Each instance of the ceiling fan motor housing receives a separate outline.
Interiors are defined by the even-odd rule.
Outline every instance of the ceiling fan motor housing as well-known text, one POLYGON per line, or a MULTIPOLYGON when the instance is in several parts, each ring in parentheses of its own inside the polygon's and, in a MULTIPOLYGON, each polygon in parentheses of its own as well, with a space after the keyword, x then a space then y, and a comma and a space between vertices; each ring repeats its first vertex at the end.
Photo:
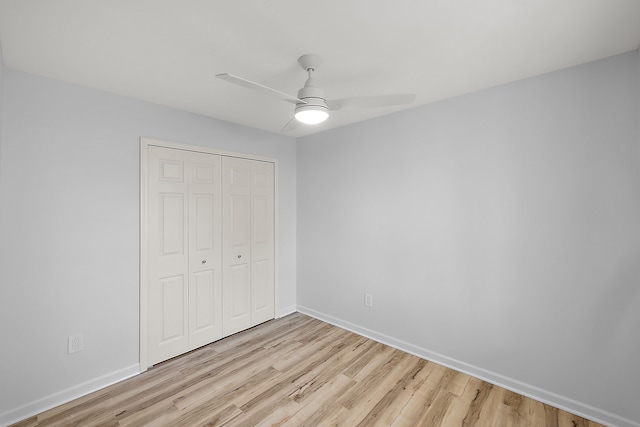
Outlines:
POLYGON ((324 91, 319 87, 311 76, 311 71, 309 71, 310 75, 305 84, 298 92, 298 98, 304 102, 297 103, 295 109, 295 113, 294 115, 298 121, 308 124, 315 124, 320 123, 327 119, 329 109, 324 95, 324 91))
POLYGON ((309 78, 306 82, 304 87, 298 91, 298 98, 306 102, 307 103, 297 103, 295 110, 296 112, 313 109, 316 110, 320 108, 325 110, 328 112, 329 109, 322 89, 315 84, 315 79, 309 78))
POLYGON ((306 87, 306 86, 298 91, 298 98, 306 102, 306 103, 296 103, 296 109, 307 106, 314 106, 323 108, 328 110, 328 106, 326 100, 324 96, 324 92, 321 88, 315 87, 306 87))

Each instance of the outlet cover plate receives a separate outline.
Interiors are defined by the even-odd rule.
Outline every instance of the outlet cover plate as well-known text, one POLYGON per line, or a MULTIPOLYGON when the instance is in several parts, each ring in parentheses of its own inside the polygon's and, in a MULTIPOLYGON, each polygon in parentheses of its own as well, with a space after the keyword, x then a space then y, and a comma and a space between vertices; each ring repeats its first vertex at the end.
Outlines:
POLYGON ((73 335, 68 337, 68 354, 72 354, 81 351, 83 348, 83 337, 80 333, 79 335, 73 335))
POLYGON ((365 293, 364 298, 364 304, 365 306, 370 308, 373 307, 373 298, 371 294, 365 293))

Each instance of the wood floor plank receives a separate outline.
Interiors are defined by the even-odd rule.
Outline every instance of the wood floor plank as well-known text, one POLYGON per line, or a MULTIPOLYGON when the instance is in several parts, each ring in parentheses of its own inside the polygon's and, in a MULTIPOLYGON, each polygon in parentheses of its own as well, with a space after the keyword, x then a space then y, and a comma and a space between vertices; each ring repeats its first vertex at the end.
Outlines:
POLYGON ((428 362, 422 370, 417 375, 410 391, 410 395, 406 402, 400 402, 402 407, 389 426, 399 427, 411 425, 412 422, 416 423, 419 418, 426 412, 433 401, 438 390, 438 381, 429 381, 439 369, 439 365, 428 362))
POLYGON ((454 395, 444 389, 440 388, 437 392, 433 401, 429 407, 416 423, 416 425, 423 426, 438 426, 443 424, 444 419, 447 414, 454 399, 454 395))
POLYGON ((322 364, 318 364, 315 368, 306 372, 292 381, 301 387, 295 394, 289 397, 297 402, 303 403, 306 397, 315 398, 316 391, 340 375, 343 370, 356 358, 363 353, 361 351, 366 351, 366 347, 362 348, 362 344, 367 340, 357 336, 350 342, 345 338, 346 345, 341 349, 336 349, 336 352, 322 364))
POLYGON ((281 319, 273 320, 160 364, 139 375, 19 422, 11 427, 74 426, 92 427, 117 426, 141 426, 312 427, 316 426, 447 427, 602 427, 601 425, 371 340, 302 314, 295 313, 281 319))
POLYGON ((376 415, 374 411, 378 402, 392 389, 397 382, 400 375, 407 369, 414 365, 414 357, 398 350, 394 350, 383 364, 370 375, 355 386, 351 390, 338 400, 345 408, 349 409, 347 416, 339 421, 339 425, 350 426, 362 426, 372 422, 376 415))
POLYGON ((341 395, 356 384, 354 380, 342 374, 338 374, 329 381, 324 383, 315 390, 311 398, 306 401, 296 401, 298 404, 297 411, 282 425, 285 427, 308 426, 317 425, 318 421, 326 414, 331 414, 332 404, 337 396, 341 395))
POLYGON ((395 383, 391 389, 389 389, 383 397, 377 401, 374 407, 360 423, 362 425, 375 424, 389 426, 395 420, 402 409, 411 396, 414 390, 415 384, 421 382, 422 378, 421 374, 428 363, 427 361, 416 357, 412 362, 414 364, 408 369, 404 370, 403 374, 395 383))
POLYGON ((448 410, 442 420, 441 425, 446 426, 466 426, 464 419, 467 413, 468 403, 458 398, 454 398, 450 404, 448 410))
POLYGON ((485 413, 483 418, 483 422, 487 417, 485 408, 489 406, 484 406, 488 400, 494 385, 482 381, 475 390, 475 395, 469 406, 466 416, 463 420, 465 426, 472 427, 483 424, 480 421, 481 416, 483 409, 485 413))

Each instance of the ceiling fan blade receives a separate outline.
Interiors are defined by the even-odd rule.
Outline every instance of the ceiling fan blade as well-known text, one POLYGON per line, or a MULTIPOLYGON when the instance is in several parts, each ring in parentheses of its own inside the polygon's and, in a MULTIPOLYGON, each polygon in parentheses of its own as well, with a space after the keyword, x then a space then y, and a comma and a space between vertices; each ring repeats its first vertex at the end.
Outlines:
POLYGON ((249 80, 227 73, 222 73, 215 76, 231 83, 239 85, 249 89, 254 90, 273 96, 275 96, 285 101, 295 104, 302 103, 306 104, 307 102, 285 93, 277 90, 249 80))
POLYGON ((300 123, 295 117, 292 117, 284 126, 281 130, 281 132, 287 132, 292 131, 296 129, 300 123))
POLYGON ((416 94, 395 94, 393 95, 370 96, 347 98, 327 101, 330 110, 335 110, 359 108, 374 108, 409 104, 415 102, 416 94))

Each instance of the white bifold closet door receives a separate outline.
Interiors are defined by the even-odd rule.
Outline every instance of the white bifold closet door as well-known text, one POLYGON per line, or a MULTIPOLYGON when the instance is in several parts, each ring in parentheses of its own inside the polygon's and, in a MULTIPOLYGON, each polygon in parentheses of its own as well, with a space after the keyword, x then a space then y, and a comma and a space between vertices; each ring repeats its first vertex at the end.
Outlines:
POLYGON ((221 199, 220 156, 199 154, 186 151, 155 147, 150 147, 148 154, 148 167, 149 288, 149 360, 151 364, 167 359, 214 341, 222 337, 221 199))
POLYGON ((166 360, 275 317, 274 292, 274 163, 161 147, 148 147, 147 208, 148 246, 148 366, 166 360))
POLYGON ((223 334, 226 336, 248 328, 273 318, 275 314, 274 309, 274 168, 273 163, 229 157, 222 157, 223 231, 223 334))

